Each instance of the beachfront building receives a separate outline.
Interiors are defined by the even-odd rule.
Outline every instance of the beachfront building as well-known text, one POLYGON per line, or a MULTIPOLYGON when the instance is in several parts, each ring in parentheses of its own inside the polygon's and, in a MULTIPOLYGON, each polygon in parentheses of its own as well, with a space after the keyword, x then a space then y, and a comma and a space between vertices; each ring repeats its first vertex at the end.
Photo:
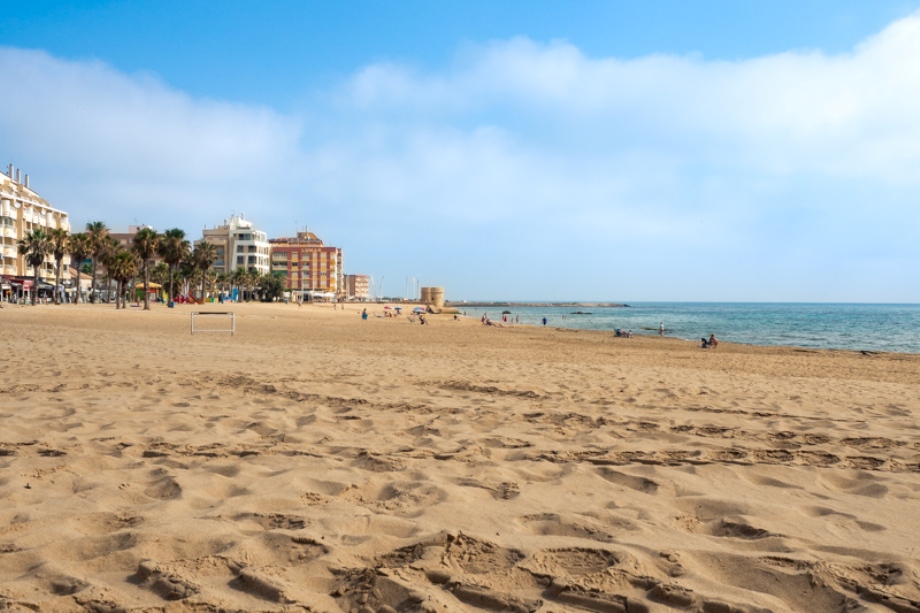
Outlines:
POLYGON ((370 279, 369 275, 363 275, 354 274, 345 276, 346 299, 350 300, 367 301, 370 296, 370 279))
MULTIPOLYGON (((0 276, 0 297, 5 301, 21 298, 32 289, 34 272, 32 268, 18 251, 18 242, 31 232, 39 229, 48 234, 59 228, 71 232, 68 214, 53 207, 30 187, 29 175, 22 176, 22 171, 10 164, 7 172, 0 172, 0 276)), ((54 291, 55 263, 53 256, 49 254, 39 269, 39 292, 49 296, 54 291)), ((69 254, 63 258, 61 269, 62 285, 59 291, 67 291, 72 282, 68 270, 70 259, 69 254)))
POLYGON ((202 239, 195 241, 196 244, 205 241, 215 246, 218 258, 212 266, 213 271, 227 275, 239 269, 246 271, 256 270, 261 276, 270 272, 269 260, 271 246, 265 233, 254 228, 252 221, 245 219, 243 214, 231 216, 229 220, 224 220, 223 225, 204 229, 202 239))
POLYGON ((295 298, 311 299, 317 297, 345 299, 345 289, 343 267, 343 257, 341 248, 326 246, 314 233, 304 230, 295 237, 270 239, 271 251, 272 273, 283 273, 285 277, 285 289, 291 292, 295 298))
MULTIPOLYGON (((123 233, 110 232, 109 236, 117 240, 119 244, 127 250, 131 250, 133 247, 133 241, 138 231, 142 229, 153 229, 152 226, 146 225, 141 225, 139 226, 128 226, 128 231, 123 233)), ((156 254, 152 260, 154 263, 163 261, 162 257, 156 254)))

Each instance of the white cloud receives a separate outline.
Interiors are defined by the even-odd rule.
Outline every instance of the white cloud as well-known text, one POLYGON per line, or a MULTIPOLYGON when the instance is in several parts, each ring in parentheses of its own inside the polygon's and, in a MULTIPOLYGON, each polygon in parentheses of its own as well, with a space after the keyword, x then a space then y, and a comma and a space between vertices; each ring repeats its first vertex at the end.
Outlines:
POLYGON ((0 131, 19 165, 40 165, 44 176, 35 177, 33 185, 63 208, 72 210, 76 219, 110 219, 109 224, 132 223, 135 217, 165 221, 164 211, 179 217, 174 223, 195 225, 218 222, 234 208, 237 212, 248 203, 239 196, 257 197, 266 184, 277 183, 288 164, 298 156, 299 122, 266 109, 208 100, 195 100, 148 75, 124 75, 99 62, 63 61, 41 52, 0 48, 0 65, 4 66, 4 80, 16 86, 0 99, 0 131))

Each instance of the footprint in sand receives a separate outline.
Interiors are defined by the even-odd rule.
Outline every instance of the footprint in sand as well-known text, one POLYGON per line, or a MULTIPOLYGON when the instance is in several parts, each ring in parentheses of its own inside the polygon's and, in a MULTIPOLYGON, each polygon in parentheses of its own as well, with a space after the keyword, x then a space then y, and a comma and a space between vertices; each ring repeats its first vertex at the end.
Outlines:
MULTIPOLYGON (((599 521, 588 518, 578 518, 549 513, 528 515, 519 518, 531 533, 542 536, 558 536, 582 538, 605 543, 613 542, 614 538, 609 532, 607 526, 599 521)), ((635 530, 635 525, 627 519, 619 518, 609 527, 628 530, 635 530)))
POLYGON ((154 477, 155 477, 151 484, 144 490, 144 494, 151 498, 162 500, 174 500, 181 497, 183 490, 173 476, 164 473, 159 469, 151 472, 154 477))

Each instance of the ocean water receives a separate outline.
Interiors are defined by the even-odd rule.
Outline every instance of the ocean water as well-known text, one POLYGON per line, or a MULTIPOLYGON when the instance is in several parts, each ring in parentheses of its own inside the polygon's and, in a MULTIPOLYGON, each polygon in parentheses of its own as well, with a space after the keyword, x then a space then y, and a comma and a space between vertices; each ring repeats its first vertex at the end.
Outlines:
POLYGON ((664 323, 667 336, 695 341, 714 333, 719 340, 756 345, 779 345, 815 348, 920 353, 920 305, 877 304, 769 303, 630 303, 630 307, 561 307, 557 306, 484 308, 467 307, 468 316, 480 317, 486 312, 493 321, 502 321, 502 310, 512 311, 509 320, 519 317, 522 324, 540 325, 543 317, 548 319, 548 326, 612 331, 618 328, 629 329, 635 334, 657 335, 659 323, 664 323), (590 314, 576 315, 571 313, 580 310, 590 314))

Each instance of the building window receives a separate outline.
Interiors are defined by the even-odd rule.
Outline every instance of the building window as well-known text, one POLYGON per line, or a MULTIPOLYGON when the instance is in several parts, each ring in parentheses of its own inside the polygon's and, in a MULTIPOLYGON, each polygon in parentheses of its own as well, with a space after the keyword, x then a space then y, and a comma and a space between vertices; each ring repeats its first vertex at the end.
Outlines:
POLYGON ((237 259, 237 265, 243 265, 244 263, 244 256, 238 256, 237 259))

